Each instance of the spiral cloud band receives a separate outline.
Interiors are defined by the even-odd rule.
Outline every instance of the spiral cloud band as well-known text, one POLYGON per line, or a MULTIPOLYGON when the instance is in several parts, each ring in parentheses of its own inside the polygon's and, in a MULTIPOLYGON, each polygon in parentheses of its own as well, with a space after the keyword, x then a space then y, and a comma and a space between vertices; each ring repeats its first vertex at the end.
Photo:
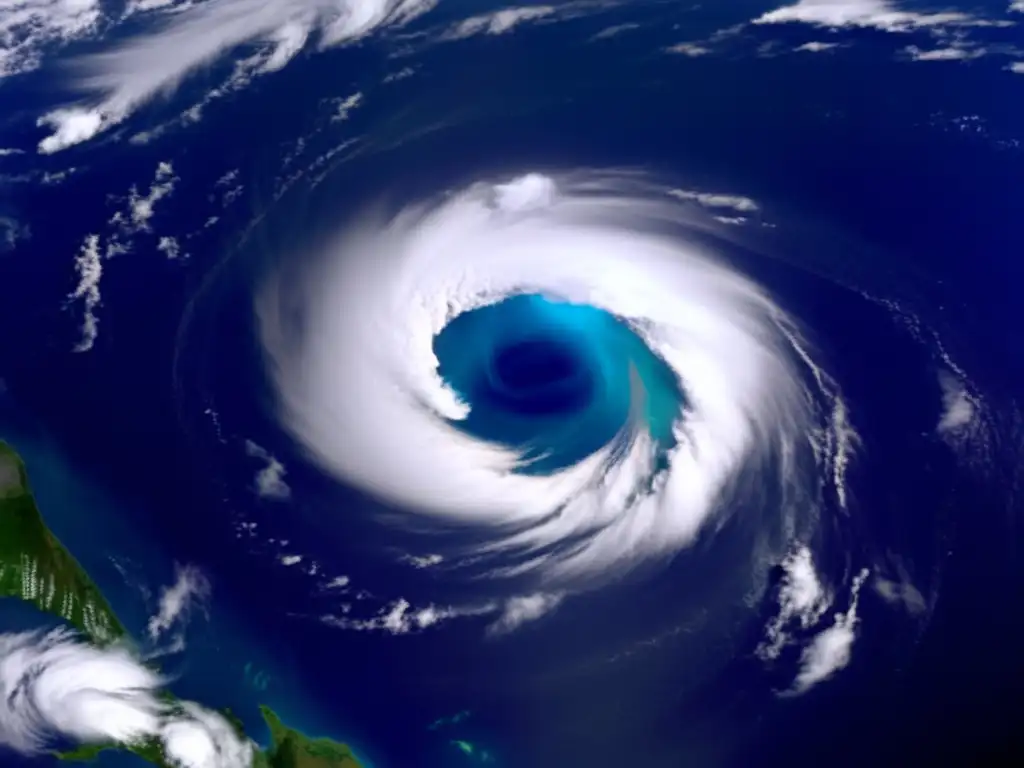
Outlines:
MULTIPOLYGON (((694 209, 660 189, 623 174, 569 174, 559 178, 533 173, 499 183, 482 183, 406 210, 385 222, 365 221, 340 236, 296 282, 277 274, 257 299, 260 333, 283 424, 318 464, 341 480, 415 516, 417 524, 435 522, 479 533, 465 556, 491 563, 489 574, 536 576, 553 588, 583 583, 680 550, 736 509, 749 478, 770 473, 781 494, 817 488, 821 478, 841 480, 845 423, 831 380, 813 362, 793 323, 761 288, 696 243, 694 209)), ((784 529, 791 505, 780 501, 778 515, 784 529)))

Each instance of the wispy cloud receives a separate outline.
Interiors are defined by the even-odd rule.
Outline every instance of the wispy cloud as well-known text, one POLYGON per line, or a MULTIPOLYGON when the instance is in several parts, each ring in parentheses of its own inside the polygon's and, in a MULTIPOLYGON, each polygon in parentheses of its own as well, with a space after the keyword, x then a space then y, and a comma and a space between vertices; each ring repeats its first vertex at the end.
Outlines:
POLYGON ((916 29, 944 27, 1005 26, 1010 22, 988 20, 958 11, 926 12, 902 11, 893 3, 883 0, 799 0, 799 2, 768 12, 753 20, 754 24, 800 23, 829 28, 856 27, 877 29, 890 32, 908 32, 916 29))
POLYGON ((429 554, 424 556, 406 555, 401 560, 417 568, 428 568, 436 565, 442 562, 444 558, 438 554, 429 554))
POLYGON ((710 49, 701 44, 692 42, 682 42, 677 44, 670 46, 665 49, 667 52, 682 55, 693 58, 707 55, 711 53, 710 49))
POLYGON ((543 593, 514 597, 504 602, 499 618, 490 625, 487 630, 490 635, 509 633, 527 622, 533 621, 555 610, 564 598, 561 594, 543 593))
POLYGON ((210 594, 210 584, 200 569, 191 565, 180 566, 175 565, 175 580, 173 584, 162 589, 157 612, 147 622, 147 632, 151 641, 156 642, 173 627, 183 625, 195 607, 203 607, 210 594))
POLYGON ((811 41, 798 46, 793 50, 796 52, 804 52, 817 53, 829 51, 839 47, 839 44, 834 42, 825 42, 811 41))
POLYGON ((447 39, 461 39, 481 34, 498 35, 507 33, 523 23, 548 17, 555 13, 556 9, 551 6, 527 6, 502 9, 496 12, 483 14, 471 17, 458 23, 443 36, 447 39))
POLYGON ((256 52, 237 64, 236 79, 244 81, 283 68, 315 37, 320 49, 357 41, 383 26, 402 23, 432 8, 436 0, 249 0, 210 0, 202 3, 175 5, 173 13, 161 14, 159 22, 148 25, 144 32, 106 51, 86 57, 79 62, 80 78, 76 84, 88 98, 45 114, 38 122, 54 131, 38 145, 41 152, 55 152, 87 140, 120 121, 157 95, 174 91, 187 75, 243 44, 255 45, 256 52))
POLYGON ((44 634, 36 632, 0 635, 0 743, 29 756, 45 751, 58 736, 80 743, 134 743, 144 739, 158 739, 170 762, 183 768, 248 768, 253 758, 252 742, 240 740, 224 717, 186 701, 173 706, 159 695, 165 680, 121 646, 95 647, 63 629, 44 634))
POLYGON ((907 46, 904 50, 913 61, 965 61, 975 59, 985 55, 986 51, 982 48, 967 48, 955 46, 934 49, 924 50, 916 46, 907 46))
POLYGON ((753 199, 738 195, 715 193, 710 193, 681 189, 672 189, 667 193, 677 199, 694 202, 707 209, 729 210, 738 213, 753 213, 760 210, 760 206, 753 199))
POLYGON ((245 446, 247 455, 265 462, 265 466, 257 472, 255 479, 255 488, 258 495, 264 498, 279 500, 289 499, 291 491, 284 479, 286 470, 282 463, 259 445, 251 441, 246 441, 245 446))

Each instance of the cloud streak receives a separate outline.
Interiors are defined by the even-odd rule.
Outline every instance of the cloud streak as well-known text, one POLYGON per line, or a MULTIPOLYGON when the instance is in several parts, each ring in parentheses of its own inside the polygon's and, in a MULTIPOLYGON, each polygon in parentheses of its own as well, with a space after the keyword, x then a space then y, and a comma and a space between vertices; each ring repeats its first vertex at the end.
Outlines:
POLYGON ((359 40, 385 25, 402 23, 432 8, 436 0, 251 0, 209 0, 203 3, 178 6, 173 14, 163 15, 161 23, 107 51, 89 56, 78 62, 78 86, 88 97, 82 102, 62 107, 39 118, 39 124, 54 131, 38 145, 42 153, 55 152, 90 139, 129 116, 137 108, 159 95, 173 92, 188 74, 246 43, 256 47, 256 52, 241 62, 243 80, 282 69, 315 37, 320 50, 359 40))

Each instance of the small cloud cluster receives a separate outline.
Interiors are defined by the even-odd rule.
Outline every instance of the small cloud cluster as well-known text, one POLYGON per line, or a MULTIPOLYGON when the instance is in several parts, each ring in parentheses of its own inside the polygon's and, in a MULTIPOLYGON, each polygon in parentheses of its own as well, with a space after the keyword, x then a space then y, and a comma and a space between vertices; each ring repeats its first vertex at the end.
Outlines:
POLYGON ((200 569, 191 565, 180 566, 175 565, 175 581, 171 586, 163 588, 159 600, 157 613, 150 617, 147 626, 147 633, 151 641, 156 642, 174 626, 184 626, 193 608, 204 606, 210 595, 210 584, 200 569))
POLYGON ((190 702, 170 702, 159 694, 166 680, 135 658, 126 647, 95 647, 65 629, 47 633, 35 632, 0 635, 0 744, 30 756, 45 751, 57 736, 84 744, 158 742, 170 763, 181 768, 249 768, 253 758, 253 744, 239 737, 223 717, 190 702))
POLYGON ((348 119, 352 111, 361 105, 364 98, 362 92, 357 92, 344 99, 337 99, 335 113, 332 117, 332 122, 336 122, 343 121, 348 119))
POLYGON ((751 22, 756 25, 791 23, 800 23, 832 29, 848 27, 872 28, 889 32, 908 32, 916 29, 983 26, 1002 26, 1006 24, 982 19, 960 11, 927 12, 899 11, 889 0, 799 0, 799 2, 765 13, 751 22))
POLYGON ((939 371, 939 382, 942 393, 943 410, 938 424, 936 428, 938 433, 942 435, 950 435, 960 431, 969 426, 974 418, 977 406, 974 400, 968 392, 962 380, 949 371, 939 371))
MULTIPOLYGON (((779 611, 767 625, 764 639, 755 651, 758 657, 767 662, 778 660, 783 649, 795 643, 791 628, 796 627, 806 632, 816 627, 832 604, 834 598, 822 583, 815 568, 809 547, 799 546, 780 564, 784 572, 778 595, 779 611)), ((856 633, 859 593, 869 574, 868 569, 863 569, 854 577, 851 587, 849 608, 844 612, 836 612, 832 625, 817 632, 801 652, 798 672, 790 688, 780 695, 800 695, 815 685, 826 680, 849 664, 856 633)))
POLYGON ((422 556, 406 555, 401 560, 416 568, 428 568, 436 565, 442 562, 444 558, 438 554, 430 554, 422 556))
POLYGON ((255 489, 258 495, 263 498, 281 501, 290 498, 291 490, 285 481, 286 470, 282 463, 259 445, 251 441, 246 441, 245 446, 247 455, 265 462, 263 468, 258 471, 255 478, 255 489))
MULTIPOLYGON (((98 336, 98 318, 96 312, 101 302, 100 284, 104 262, 117 255, 129 252, 133 244, 133 237, 142 232, 151 233, 151 223, 157 203, 172 194, 178 179, 170 162, 160 162, 149 190, 144 196, 133 186, 129 192, 126 209, 115 212, 108 222, 109 233, 103 245, 100 234, 90 234, 86 236, 74 262, 77 279, 76 287, 68 294, 67 306, 80 306, 83 314, 79 340, 73 347, 74 352, 85 352, 92 349, 98 336)), ((158 241, 157 248, 171 258, 178 258, 180 250, 176 239, 164 237, 158 241)))

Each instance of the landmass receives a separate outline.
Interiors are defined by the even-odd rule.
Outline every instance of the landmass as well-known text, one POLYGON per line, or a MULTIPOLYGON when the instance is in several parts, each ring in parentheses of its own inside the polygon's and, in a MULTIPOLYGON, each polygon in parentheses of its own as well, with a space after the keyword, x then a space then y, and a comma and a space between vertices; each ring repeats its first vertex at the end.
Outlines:
MULTIPOLYGON (((29 602, 42 611, 65 621, 97 646, 130 639, 129 634, 97 586, 82 567, 47 527, 34 499, 23 460, 11 446, 0 440, 0 598, 13 598, 29 602)), ((255 749, 252 768, 364 768, 348 746, 326 738, 312 738, 284 724, 276 713, 267 706, 260 705, 261 714, 270 731, 270 744, 264 749, 255 749)), ((69 762, 92 762, 104 751, 126 751, 158 768, 177 768, 166 757, 158 740, 149 740, 133 744, 110 743, 83 745, 73 750, 55 753, 61 760, 69 762)), ((242 722, 227 709, 222 712, 241 737, 246 735, 242 722)), ((173 703, 174 696, 168 692, 165 697, 173 703)))

